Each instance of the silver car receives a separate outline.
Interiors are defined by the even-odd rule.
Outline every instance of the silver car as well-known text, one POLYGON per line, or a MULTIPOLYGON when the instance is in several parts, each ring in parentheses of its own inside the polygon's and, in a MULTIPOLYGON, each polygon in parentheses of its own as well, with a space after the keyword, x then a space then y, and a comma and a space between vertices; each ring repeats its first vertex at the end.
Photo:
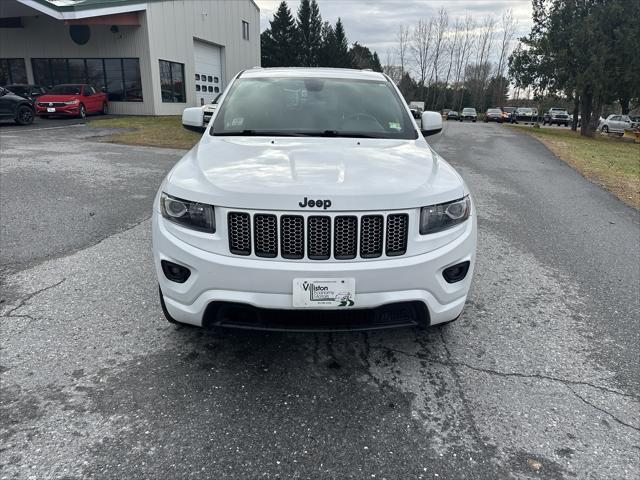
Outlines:
POLYGON ((605 119, 600 122, 598 129, 603 133, 617 133, 622 135, 626 129, 631 129, 632 125, 631 121, 629 117, 625 115, 620 115, 612 114, 605 119))

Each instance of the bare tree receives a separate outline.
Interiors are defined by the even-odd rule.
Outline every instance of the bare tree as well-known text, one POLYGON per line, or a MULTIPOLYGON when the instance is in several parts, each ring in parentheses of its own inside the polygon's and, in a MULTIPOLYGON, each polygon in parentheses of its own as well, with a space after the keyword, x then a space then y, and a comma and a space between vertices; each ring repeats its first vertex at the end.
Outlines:
POLYGON ((464 82, 471 55, 475 41, 475 34, 476 24, 471 16, 467 16, 464 21, 463 34, 460 42, 460 46, 456 60, 455 83, 459 92, 459 104, 458 109, 462 108, 463 97, 462 86, 464 82))
POLYGON ((383 67, 383 73, 390 77, 393 82, 397 85, 401 82, 402 76, 401 66, 393 64, 393 59, 392 52, 389 48, 386 53, 386 61, 383 67))
POLYGON ((485 90, 487 81, 491 68, 491 64, 489 60, 491 48, 495 34, 496 25, 496 21, 494 17, 487 15, 482 24, 478 36, 476 55, 476 65, 478 68, 473 69, 474 73, 473 83, 474 87, 473 98, 476 105, 480 104, 482 96, 485 90))
POLYGON ((397 40, 398 44, 397 49, 398 58, 400 63, 401 77, 403 76, 406 70, 407 55, 409 47, 410 38, 409 37, 409 27, 401 24, 397 36, 397 40))
POLYGON ((448 13, 445 7, 441 7, 433 26, 434 41, 433 50, 433 71, 435 78, 435 85, 432 103, 434 109, 437 109, 436 101, 437 99, 437 93, 439 88, 438 83, 439 63, 441 60, 441 55, 443 48, 445 35, 447 31, 449 22, 448 13))
MULTIPOLYGON (((460 54, 461 46, 461 40, 463 29, 463 24, 459 18, 457 18, 454 25, 452 34, 447 42, 446 49, 448 56, 447 71, 444 86, 448 88, 451 75, 455 69, 455 65, 460 54)), ((436 110, 440 99, 439 97, 436 102, 436 110)))
POLYGON ((421 100, 424 101, 424 88, 427 75, 427 71, 431 63, 431 43, 433 27, 433 19, 427 21, 420 19, 412 32, 410 46, 418 76, 421 95, 421 100))
POLYGON ((508 57, 511 52, 511 48, 517 29, 517 21, 514 17, 511 8, 502 13, 501 26, 502 33, 499 39, 499 44, 500 50, 495 74, 497 78, 496 87, 497 91, 494 94, 494 100, 496 104, 501 99, 502 93, 504 90, 505 70, 508 57))

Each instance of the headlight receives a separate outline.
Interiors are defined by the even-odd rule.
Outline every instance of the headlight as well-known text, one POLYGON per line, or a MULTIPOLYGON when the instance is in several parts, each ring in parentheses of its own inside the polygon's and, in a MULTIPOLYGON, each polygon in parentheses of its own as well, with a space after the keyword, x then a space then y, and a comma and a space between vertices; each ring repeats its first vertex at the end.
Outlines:
POLYGON ((76 100, 65 101, 64 104, 67 105, 75 105, 79 103, 79 100, 75 99, 76 100))
POLYGON ((162 192, 160 201, 161 203, 161 209, 163 217, 170 221, 185 227, 196 230, 209 233, 215 233, 215 220, 213 206, 175 198, 162 192))
POLYGON ((465 196, 464 198, 451 202, 421 208, 420 227, 420 234, 424 235, 438 232, 450 228, 463 222, 469 218, 471 210, 471 205, 469 196, 465 196))

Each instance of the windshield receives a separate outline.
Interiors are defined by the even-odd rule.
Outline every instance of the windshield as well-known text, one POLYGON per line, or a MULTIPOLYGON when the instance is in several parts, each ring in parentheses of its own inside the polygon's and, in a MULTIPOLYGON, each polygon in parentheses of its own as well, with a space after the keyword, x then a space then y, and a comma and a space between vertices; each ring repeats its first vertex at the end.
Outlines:
POLYGON ((7 88, 6 89, 19 96, 23 96, 28 95, 28 90, 25 86, 15 85, 9 85, 5 87, 7 88))
POLYGON ((504 107, 502 112, 511 113, 517 108, 513 107, 504 107))
POLYGON ((57 95, 79 95, 81 91, 81 85, 56 85, 52 89, 48 91, 48 94, 57 95))
POLYGON ((416 139, 417 135, 412 119, 408 114, 404 103, 396 93, 394 88, 386 81, 353 79, 304 77, 284 78, 242 78, 235 81, 219 110, 211 131, 212 135, 319 136, 373 138, 416 139))
POLYGON ((502 112, 498 109, 490 109, 486 112, 493 114, 501 114, 502 112))
POLYGON ((530 108, 520 108, 517 110, 521 113, 531 113, 532 111, 532 109, 530 108))
POLYGON ((465 108, 464 110, 463 108, 463 113, 476 113, 476 110, 473 108, 465 108))

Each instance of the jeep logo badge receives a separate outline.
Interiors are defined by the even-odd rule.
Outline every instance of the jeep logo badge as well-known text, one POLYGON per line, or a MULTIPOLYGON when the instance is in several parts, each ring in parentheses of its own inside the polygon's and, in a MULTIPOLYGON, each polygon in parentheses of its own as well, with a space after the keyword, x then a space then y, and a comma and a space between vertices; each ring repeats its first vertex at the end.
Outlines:
POLYGON ((299 206, 303 208, 307 207, 311 207, 322 208, 325 210, 330 207, 331 207, 332 203, 329 199, 319 200, 311 200, 306 197, 305 196, 303 202, 299 202, 299 206))

